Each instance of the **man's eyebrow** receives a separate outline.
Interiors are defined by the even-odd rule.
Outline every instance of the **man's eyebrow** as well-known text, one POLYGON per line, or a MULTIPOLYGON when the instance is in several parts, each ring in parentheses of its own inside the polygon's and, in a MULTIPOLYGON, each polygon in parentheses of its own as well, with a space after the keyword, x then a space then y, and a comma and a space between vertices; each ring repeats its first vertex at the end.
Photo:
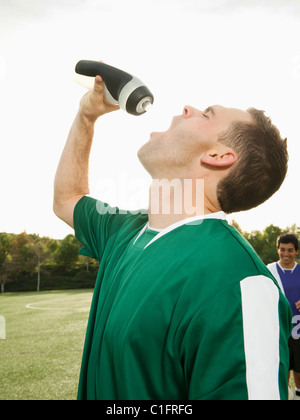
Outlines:
POLYGON ((205 113, 209 113, 210 111, 213 116, 215 116, 216 115, 215 110, 213 106, 211 106, 207 108, 204 112, 205 113))

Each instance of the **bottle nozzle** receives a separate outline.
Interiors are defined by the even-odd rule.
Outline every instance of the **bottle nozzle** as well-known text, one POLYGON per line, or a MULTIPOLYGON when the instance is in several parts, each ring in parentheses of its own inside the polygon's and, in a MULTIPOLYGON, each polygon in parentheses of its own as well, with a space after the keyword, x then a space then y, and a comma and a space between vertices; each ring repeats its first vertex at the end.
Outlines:
POLYGON ((143 107, 146 112, 149 112, 147 111, 151 110, 152 106, 153 106, 151 102, 148 100, 145 102, 144 101, 143 107))
POLYGON ((130 110, 133 111, 134 115, 140 115, 148 111, 149 111, 152 106, 153 102, 153 95, 149 96, 148 92, 149 92, 147 88, 144 85, 141 90, 141 88, 136 90, 135 92, 139 92, 141 98, 139 102, 137 103, 136 99, 133 94, 133 97, 129 98, 129 101, 126 103, 130 106, 133 106, 134 109, 130 110))

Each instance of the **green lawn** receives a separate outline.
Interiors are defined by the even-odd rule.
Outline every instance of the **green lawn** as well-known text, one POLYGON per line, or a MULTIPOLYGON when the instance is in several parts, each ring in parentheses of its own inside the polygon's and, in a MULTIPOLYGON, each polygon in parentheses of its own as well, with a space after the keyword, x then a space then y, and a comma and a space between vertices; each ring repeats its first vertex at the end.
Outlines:
MULTIPOLYGON (((78 381, 86 327, 92 296, 92 290, 68 291, 13 294, 0 295, 0 316, 5 316, 6 326, 6 340, 0 340, 0 400, 69 400, 76 399, 78 381)), ((290 383, 294 386, 292 378, 290 383)))
POLYGON ((76 399, 78 381, 86 327, 92 296, 92 290, 69 291, 11 294, 0 295, 0 316, 5 317, 6 331, 6 340, 0 340, 0 400, 67 400, 76 399))

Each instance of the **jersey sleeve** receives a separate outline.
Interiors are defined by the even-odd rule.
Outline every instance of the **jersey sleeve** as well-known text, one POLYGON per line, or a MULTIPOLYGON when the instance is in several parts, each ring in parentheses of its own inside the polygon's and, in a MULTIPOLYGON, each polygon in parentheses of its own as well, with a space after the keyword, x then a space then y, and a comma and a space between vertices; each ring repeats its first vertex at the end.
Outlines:
POLYGON ((74 212, 74 222, 75 236, 84 247, 80 250, 80 254, 102 261, 101 260, 107 246, 108 242, 112 245, 118 236, 122 227, 123 231, 127 235, 126 239, 130 239, 130 235, 146 223, 148 216, 141 211, 133 213, 110 207, 109 205, 98 200, 85 196, 79 200, 75 207, 74 212))
POLYGON ((80 254, 100 260, 108 236, 109 226, 109 207, 106 215, 102 214, 101 217, 97 209, 98 202, 94 199, 85 196, 81 198, 75 207, 74 212, 74 224, 75 236, 84 247, 80 250, 80 254))
POLYGON ((182 359, 184 363, 184 370, 189 390, 189 400, 287 400, 287 377, 289 366, 288 340, 291 328, 291 314, 288 303, 278 288, 271 279, 264 276, 257 276, 248 278, 227 288, 208 300, 198 313, 191 321, 182 343, 182 359))

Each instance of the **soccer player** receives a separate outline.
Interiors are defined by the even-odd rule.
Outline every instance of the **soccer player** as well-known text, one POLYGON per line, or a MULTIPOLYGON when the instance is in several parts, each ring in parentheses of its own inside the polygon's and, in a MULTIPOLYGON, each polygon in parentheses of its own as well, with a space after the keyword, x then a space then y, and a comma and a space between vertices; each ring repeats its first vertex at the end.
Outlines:
MULTIPOLYGON (((97 75, 93 89, 83 97, 60 161, 55 178, 54 209, 56 215, 75 229, 75 234, 83 245, 82 253, 99 260, 100 264, 87 330, 77 399, 130 400, 215 400, 288 399, 287 381, 289 358, 287 344, 291 328, 291 308, 269 271, 243 237, 227 223, 225 214, 256 207, 278 190, 286 176, 288 156, 286 142, 263 112, 252 109, 247 111, 215 105, 203 111, 186 105, 181 115, 175 117, 167 131, 152 133, 149 140, 138 152, 139 160, 152 177, 148 212, 125 212, 89 197, 88 166, 96 119, 119 108, 105 102, 103 80, 97 75)), ((129 132, 121 141, 131 141, 129 132)))
POLYGON ((268 267, 278 282, 283 292, 290 303, 292 308, 294 318, 294 324, 297 324, 294 328, 295 334, 292 334, 289 340, 290 362, 290 371, 294 371, 294 379, 296 386, 296 395, 294 399, 300 400, 300 321, 300 265, 296 263, 296 258, 299 253, 299 243, 297 237, 292 234, 283 234, 277 240, 277 250, 279 257, 279 261, 268 265, 268 267))

